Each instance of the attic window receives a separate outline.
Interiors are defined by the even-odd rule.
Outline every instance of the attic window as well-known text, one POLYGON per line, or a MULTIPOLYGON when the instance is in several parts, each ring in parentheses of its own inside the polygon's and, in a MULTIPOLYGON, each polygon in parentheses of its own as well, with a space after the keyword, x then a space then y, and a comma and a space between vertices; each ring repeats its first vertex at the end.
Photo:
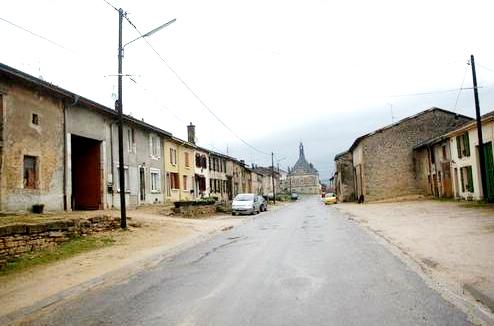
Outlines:
POLYGON ((38 114, 34 113, 32 115, 32 124, 35 125, 39 125, 39 118, 38 114))

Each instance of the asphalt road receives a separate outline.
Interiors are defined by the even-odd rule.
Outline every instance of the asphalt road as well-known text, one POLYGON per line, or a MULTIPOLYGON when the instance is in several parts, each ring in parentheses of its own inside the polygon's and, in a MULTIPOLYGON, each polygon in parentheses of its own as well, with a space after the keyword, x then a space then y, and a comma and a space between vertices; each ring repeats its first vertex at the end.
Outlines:
POLYGON ((343 217, 334 208, 322 206, 318 198, 312 197, 275 211, 262 214, 246 223, 161 262, 151 269, 137 274, 126 282, 90 292, 59 306, 53 311, 34 321, 35 325, 282 325, 470 325, 464 314, 427 286, 421 278, 360 228, 343 217))

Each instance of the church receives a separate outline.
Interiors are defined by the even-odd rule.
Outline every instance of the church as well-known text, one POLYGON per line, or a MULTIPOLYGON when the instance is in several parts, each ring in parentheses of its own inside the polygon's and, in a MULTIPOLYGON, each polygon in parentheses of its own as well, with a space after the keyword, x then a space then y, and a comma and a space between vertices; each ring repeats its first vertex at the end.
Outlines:
POLYGON ((303 144, 300 142, 299 149, 299 157, 293 168, 289 168, 285 186, 286 190, 292 192, 296 192, 302 194, 320 194, 320 187, 319 176, 318 171, 314 168, 313 164, 308 162, 305 157, 303 144))

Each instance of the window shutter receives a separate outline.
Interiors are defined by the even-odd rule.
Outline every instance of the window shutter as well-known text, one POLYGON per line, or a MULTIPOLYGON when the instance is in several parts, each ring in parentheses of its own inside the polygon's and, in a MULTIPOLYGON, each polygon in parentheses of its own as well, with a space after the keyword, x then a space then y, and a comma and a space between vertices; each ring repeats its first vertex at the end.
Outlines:
POLYGON ((458 158, 462 158, 461 141, 461 137, 459 136, 457 136, 456 139, 457 148, 458 158))
POLYGON ((470 156, 470 152, 469 135, 467 131, 464 135, 464 144, 465 152, 465 156, 470 156))
POLYGON ((468 181, 467 188, 469 192, 474 192, 473 182, 473 178, 472 167, 470 166, 468 167, 467 168, 467 175, 468 181))
POLYGON ((153 146, 152 141, 153 143, 152 136, 150 133, 149 138, 149 151, 151 158, 153 155, 153 146))

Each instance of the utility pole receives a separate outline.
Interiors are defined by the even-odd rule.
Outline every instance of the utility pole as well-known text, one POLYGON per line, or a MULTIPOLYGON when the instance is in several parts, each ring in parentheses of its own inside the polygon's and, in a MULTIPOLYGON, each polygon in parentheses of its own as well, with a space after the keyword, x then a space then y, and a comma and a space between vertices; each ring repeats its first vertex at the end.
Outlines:
POLYGON ((480 165, 481 188, 481 192, 484 199, 487 199, 486 193, 487 189, 486 171, 485 164, 485 157, 483 143, 482 127, 480 109, 478 93, 477 84, 476 72, 474 58, 472 54, 470 60, 472 71, 473 83, 476 115, 476 119, 478 139, 478 146, 480 165))
POLYGON ((120 208, 121 216, 120 225, 122 229, 127 229, 126 212, 125 189, 124 157, 123 156, 123 112, 122 89, 122 68, 123 54, 122 35, 123 19, 125 14, 122 8, 118 9, 119 15, 119 34, 118 57, 118 100, 117 104, 118 114, 118 143, 119 165, 119 176, 120 198, 120 208))
POLYGON ((271 153, 272 159, 272 179, 273 195, 273 203, 275 206, 276 202, 276 193, 275 189, 274 172, 274 154, 273 152, 271 153))

